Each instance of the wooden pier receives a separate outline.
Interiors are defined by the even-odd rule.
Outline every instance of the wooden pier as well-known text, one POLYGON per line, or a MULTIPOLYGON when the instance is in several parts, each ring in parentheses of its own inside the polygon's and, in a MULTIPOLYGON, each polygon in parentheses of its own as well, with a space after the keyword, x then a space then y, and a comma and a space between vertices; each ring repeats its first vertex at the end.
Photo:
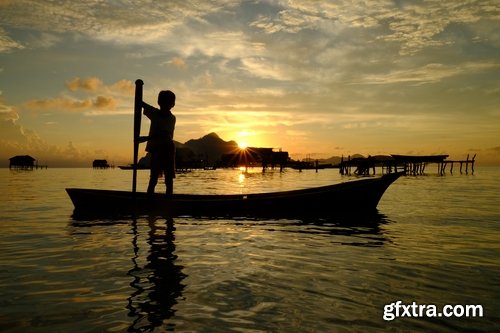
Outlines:
POLYGON ((474 167, 476 155, 475 153, 471 160, 470 158, 469 160, 469 153, 466 158, 466 160, 459 160, 455 161, 451 160, 447 160, 443 161, 440 165, 439 172, 442 176, 444 174, 447 166, 450 165, 450 169, 449 170, 452 175, 453 171, 454 165, 456 163, 460 165, 460 174, 464 173, 463 172, 463 167, 465 164, 465 173, 468 174, 469 172, 469 167, 470 165, 471 174, 474 174, 474 167))
POLYGON ((353 158, 348 157, 346 161, 342 158, 339 168, 340 174, 345 175, 352 174, 352 169, 355 168, 354 174, 361 175, 366 175, 375 174, 377 166, 382 169, 382 173, 403 172, 407 175, 421 175, 425 174, 426 167, 430 164, 438 164, 438 175, 445 175, 448 165, 450 174, 453 174, 455 164, 460 164, 460 173, 463 174, 465 165, 465 173, 468 174, 470 169, 471 174, 474 174, 474 169, 476 154, 471 159, 468 154, 465 160, 447 160, 449 155, 429 155, 425 156, 415 155, 395 155, 395 154, 382 159, 381 157, 353 158))
POLYGON ((341 161, 339 165, 339 170, 340 174, 344 175, 348 175, 352 174, 352 168, 355 168, 354 174, 361 175, 369 175, 371 169, 373 172, 374 175, 376 166, 382 166, 382 161, 378 161, 374 158, 370 156, 366 158, 362 157, 351 158, 349 155, 345 161, 343 155, 341 161))

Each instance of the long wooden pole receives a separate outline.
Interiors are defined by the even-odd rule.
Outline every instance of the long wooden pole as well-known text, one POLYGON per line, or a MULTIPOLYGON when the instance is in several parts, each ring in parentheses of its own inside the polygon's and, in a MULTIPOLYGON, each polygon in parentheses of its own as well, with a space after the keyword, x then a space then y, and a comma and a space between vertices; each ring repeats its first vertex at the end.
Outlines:
POLYGON ((135 81, 136 88, 135 89, 134 116, 134 133, 133 142, 134 146, 133 169, 132 192, 135 197, 137 183, 137 170, 138 156, 139 140, 141 128, 142 105, 143 97, 143 86, 144 84, 142 80, 139 79, 135 81))

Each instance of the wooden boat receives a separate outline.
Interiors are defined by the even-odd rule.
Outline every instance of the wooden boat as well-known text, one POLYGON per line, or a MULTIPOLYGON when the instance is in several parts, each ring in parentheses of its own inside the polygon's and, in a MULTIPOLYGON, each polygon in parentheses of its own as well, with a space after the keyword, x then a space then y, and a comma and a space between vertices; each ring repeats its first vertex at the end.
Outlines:
POLYGON ((376 211, 377 204, 386 190, 394 181, 400 177, 401 173, 393 173, 378 177, 368 178, 319 187, 279 192, 244 194, 216 195, 184 194, 175 194, 168 198, 165 194, 157 193, 150 198, 145 192, 135 192, 92 189, 70 188, 66 189, 75 207, 75 214, 84 215, 119 215, 162 214, 168 216, 243 217, 332 217, 340 214, 361 213, 372 213, 376 211))
MULTIPOLYGON (((123 166, 119 166, 118 165, 119 169, 124 170, 134 170, 134 166, 132 165, 127 165, 123 166)), ((139 166, 135 168, 137 169, 135 170, 147 170, 151 169, 149 167, 139 166)))

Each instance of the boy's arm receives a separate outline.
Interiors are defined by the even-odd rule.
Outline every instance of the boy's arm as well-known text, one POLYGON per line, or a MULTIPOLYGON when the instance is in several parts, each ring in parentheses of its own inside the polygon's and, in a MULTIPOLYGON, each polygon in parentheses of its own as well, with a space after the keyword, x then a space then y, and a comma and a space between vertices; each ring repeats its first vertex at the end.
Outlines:
POLYGON ((154 107, 144 102, 143 101, 143 105, 142 105, 144 109, 143 113, 149 118, 151 119, 154 113, 157 109, 154 107))
POLYGON ((149 140, 149 136, 139 136, 137 140, 138 143, 142 143, 147 141, 149 140))

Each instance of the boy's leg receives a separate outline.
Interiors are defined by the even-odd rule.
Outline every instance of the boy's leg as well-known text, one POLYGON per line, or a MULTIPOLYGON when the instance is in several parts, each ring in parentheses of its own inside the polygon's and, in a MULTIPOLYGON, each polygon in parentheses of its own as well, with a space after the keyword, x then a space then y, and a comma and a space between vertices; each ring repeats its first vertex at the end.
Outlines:
POLYGON ((157 185, 158 179, 158 172, 153 172, 153 170, 151 170, 151 172, 148 186, 147 191, 147 193, 151 195, 154 194, 156 185, 157 185))
POLYGON ((166 195, 172 195, 173 193, 173 178, 169 177, 165 175, 166 195))
POLYGON ((152 154, 150 162, 150 177, 148 186, 147 193, 151 195, 155 193, 155 188, 157 184, 160 172, 161 169, 158 167, 158 163, 157 158, 154 154, 152 154))

